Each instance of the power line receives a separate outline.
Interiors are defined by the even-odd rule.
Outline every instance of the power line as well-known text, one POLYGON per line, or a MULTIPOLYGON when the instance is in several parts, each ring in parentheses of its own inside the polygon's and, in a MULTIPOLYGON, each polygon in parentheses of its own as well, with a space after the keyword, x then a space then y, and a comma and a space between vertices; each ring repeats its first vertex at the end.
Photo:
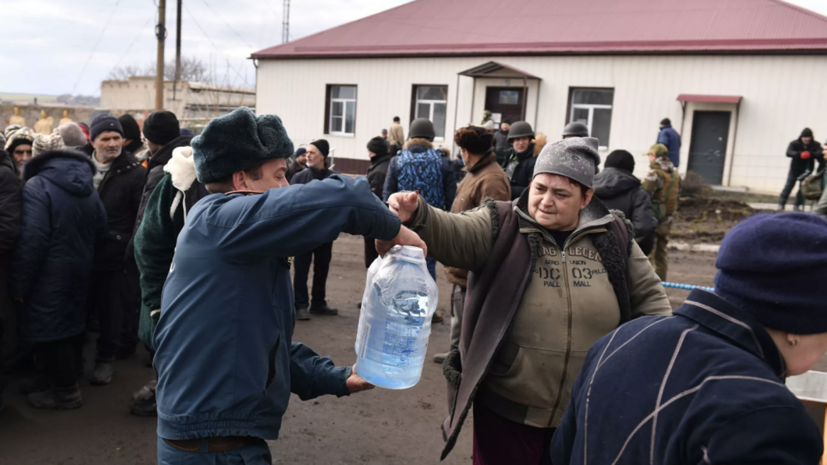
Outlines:
POLYGON ((131 43, 110 71, 110 74, 119 66, 122 61, 131 50, 140 37, 145 31, 150 23, 155 17, 154 13, 153 16, 148 19, 140 29, 138 33, 135 37, 131 43))
POLYGON ((117 0, 94 45, 92 50, 77 79, 72 89, 72 94, 74 94, 77 87, 81 79, 93 56, 96 51, 101 39, 103 36, 114 15, 115 12, 121 0, 117 0))
MULTIPOLYGON (((200 25, 195 17, 188 8, 186 4, 183 4, 184 9, 185 9, 198 28, 207 39, 214 49, 221 54, 224 55, 224 52, 214 43, 212 39, 200 25)), ((229 68, 236 72, 236 78, 240 77, 240 71, 236 69, 230 64, 229 60, 225 56, 225 60, 229 68)), ((244 83, 249 86, 249 82, 245 79, 244 83)))
MULTIPOLYGON (((253 49, 251 48, 255 48, 249 44, 229 23, 225 22, 224 24, 235 34, 235 36, 239 38, 247 47, 253 49)), ((206 0, 202 0, 203 2, 216 16, 220 17, 219 13, 214 10, 206 0)))

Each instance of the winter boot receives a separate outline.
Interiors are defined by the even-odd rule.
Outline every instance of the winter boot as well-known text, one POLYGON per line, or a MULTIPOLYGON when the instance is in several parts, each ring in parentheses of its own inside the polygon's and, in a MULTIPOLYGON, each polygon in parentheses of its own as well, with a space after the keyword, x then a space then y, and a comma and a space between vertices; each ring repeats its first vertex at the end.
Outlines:
POLYGON ((311 305, 309 312, 312 314, 323 316, 333 316, 338 315, 338 310, 330 307, 325 303, 321 305, 311 305))
POLYGON ((140 399, 136 401, 133 405, 131 409, 131 414, 142 417, 150 417, 157 416, 157 403, 154 391, 150 397, 145 399, 140 399))
POLYGON ((67 388, 53 388, 46 391, 29 394, 28 401, 31 407, 39 409, 75 409, 80 408, 83 404, 81 393, 77 384, 67 388))
POLYGON ((295 309, 296 313, 296 320, 310 320, 311 318, 307 307, 298 307, 295 309))
POLYGON ((98 362, 92 377, 89 384, 96 385, 105 385, 109 384, 112 380, 114 375, 114 369, 112 363, 108 362, 98 362))

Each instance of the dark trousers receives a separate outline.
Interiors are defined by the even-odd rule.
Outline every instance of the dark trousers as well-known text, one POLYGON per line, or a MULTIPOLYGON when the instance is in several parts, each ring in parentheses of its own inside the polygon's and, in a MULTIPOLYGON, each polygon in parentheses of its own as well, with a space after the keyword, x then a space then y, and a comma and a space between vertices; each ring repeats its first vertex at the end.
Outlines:
POLYGON ((308 307, 309 300, 307 284, 311 262, 313 263, 313 268, 314 272, 312 290, 312 307, 320 307, 326 305, 326 281, 328 276, 332 254, 333 243, 329 243, 321 246, 311 252, 295 257, 294 263, 295 267, 294 276, 294 298, 296 307, 308 307))
POLYGON ((474 402, 474 431, 472 461, 473 465, 509 465, 513 464, 530 465, 551 465, 550 450, 550 444, 555 428, 539 428, 513 422, 490 411, 479 403, 474 402))
POLYGON ((364 247, 365 263, 366 268, 369 268, 370 266, 379 256, 375 246, 375 239, 366 237, 364 237, 365 249, 364 247))
POLYGON ((36 349, 43 361, 45 374, 51 381, 53 386, 59 388, 66 388, 74 386, 77 380, 78 375, 82 369, 82 351, 85 337, 84 333, 76 336, 64 339, 53 341, 36 343, 36 349))
MULTIPOLYGON (((791 170, 788 173, 788 177, 785 185, 779 198, 779 205, 785 206, 793 189, 798 182, 797 178, 803 174, 803 172, 798 172, 791 170)), ((795 198, 794 206, 804 206, 805 200, 802 194, 800 186, 795 198)))
POLYGON ((124 325, 124 315, 130 313, 128 309, 132 307, 129 297, 129 281, 125 270, 94 272, 89 299, 90 311, 97 315, 100 326, 100 335, 97 341, 97 357, 99 361, 113 361, 120 347, 124 325))

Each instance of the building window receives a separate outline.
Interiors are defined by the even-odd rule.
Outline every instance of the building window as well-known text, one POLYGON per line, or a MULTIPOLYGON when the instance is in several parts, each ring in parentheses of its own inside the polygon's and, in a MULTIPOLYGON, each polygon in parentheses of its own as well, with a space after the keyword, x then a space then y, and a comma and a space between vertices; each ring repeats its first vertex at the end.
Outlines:
POLYGON ((570 107, 569 122, 580 122, 588 126, 591 137, 598 138, 600 149, 607 149, 609 145, 609 140, 614 89, 582 88, 572 88, 570 94, 570 107))
POLYGON ((357 88, 356 86, 330 85, 328 87, 327 100, 326 134, 355 135, 355 119, 357 88))
POLYGON ((418 118, 427 118, 434 124, 435 132, 435 138, 438 140, 444 140, 446 124, 447 106, 447 86, 427 85, 416 85, 414 88, 411 114, 413 119, 418 118))

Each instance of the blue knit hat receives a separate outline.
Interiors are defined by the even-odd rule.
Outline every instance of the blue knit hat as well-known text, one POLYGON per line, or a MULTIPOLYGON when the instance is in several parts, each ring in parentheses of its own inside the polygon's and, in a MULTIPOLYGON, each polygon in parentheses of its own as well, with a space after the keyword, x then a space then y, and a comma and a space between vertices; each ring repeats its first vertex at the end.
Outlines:
POLYGON ((90 138, 93 143, 96 140, 98 136, 105 132, 111 131, 118 132, 122 137, 124 133, 120 120, 110 114, 99 114, 92 119, 90 123, 90 138))
POLYGON ((719 251, 716 264, 719 271, 715 278, 715 293, 751 314, 763 325, 769 328, 794 334, 815 334, 827 332, 827 285, 823 282, 827 274, 827 221, 815 215, 800 213, 784 214, 759 214, 747 219, 736 226, 726 235, 719 251))
POLYGON ((231 113, 211 120, 200 135, 193 138, 191 143, 197 178, 201 183, 210 183, 226 178, 236 172, 251 169, 271 159, 286 158, 293 154, 293 143, 289 138, 280 118, 275 115, 265 115, 256 117, 253 111, 246 107, 240 107, 231 113))

